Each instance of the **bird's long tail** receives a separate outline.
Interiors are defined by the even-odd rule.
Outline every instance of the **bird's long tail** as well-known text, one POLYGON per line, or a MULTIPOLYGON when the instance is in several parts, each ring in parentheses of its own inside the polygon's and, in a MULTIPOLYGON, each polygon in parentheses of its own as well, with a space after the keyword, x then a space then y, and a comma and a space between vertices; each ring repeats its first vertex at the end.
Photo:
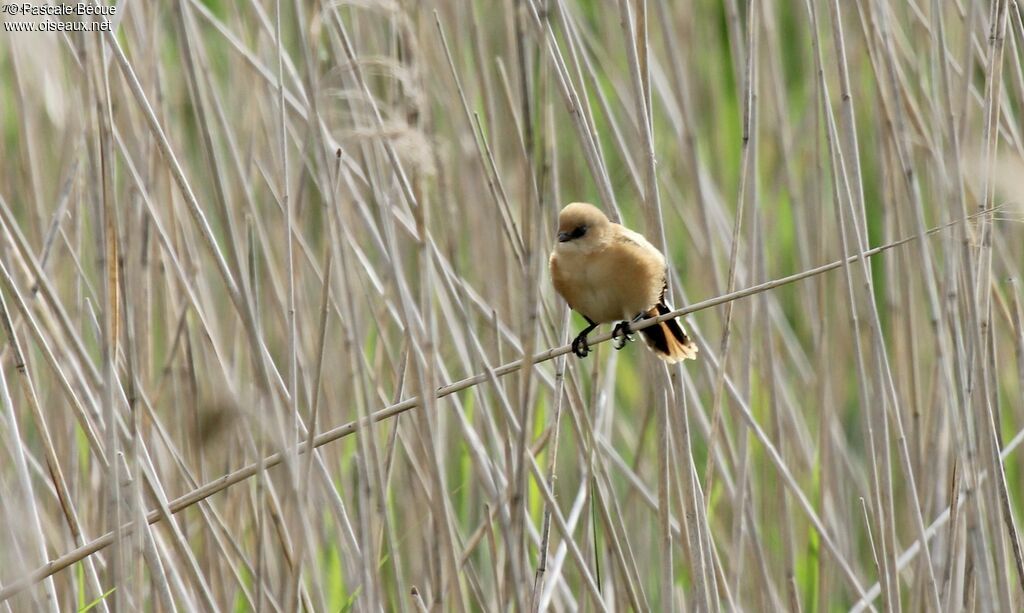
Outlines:
MULTIPOLYGON (((680 325, 674 318, 640 330, 648 347, 661 359, 668 363, 672 364, 688 359, 696 359, 698 348, 696 344, 684 331, 680 325)), ((671 309, 662 301, 647 313, 647 317, 655 317, 668 313, 671 309)))

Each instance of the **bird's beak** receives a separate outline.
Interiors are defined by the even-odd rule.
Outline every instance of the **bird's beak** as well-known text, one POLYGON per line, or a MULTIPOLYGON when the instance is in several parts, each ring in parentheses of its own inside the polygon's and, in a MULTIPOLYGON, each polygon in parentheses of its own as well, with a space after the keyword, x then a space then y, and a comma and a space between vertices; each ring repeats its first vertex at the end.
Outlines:
POLYGON ((569 232, 559 232, 557 236, 558 240, 558 242, 566 242, 570 240, 571 240, 571 233, 569 232))

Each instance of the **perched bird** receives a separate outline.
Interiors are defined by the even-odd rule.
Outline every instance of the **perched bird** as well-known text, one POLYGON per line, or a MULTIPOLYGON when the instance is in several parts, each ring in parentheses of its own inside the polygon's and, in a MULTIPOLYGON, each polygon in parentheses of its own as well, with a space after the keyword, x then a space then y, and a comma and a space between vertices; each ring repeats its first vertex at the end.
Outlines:
MULTIPOLYGON (((570 203, 559 213, 557 241, 549 262, 554 287, 574 311, 580 313, 589 324, 572 342, 572 350, 580 359, 590 353, 586 335, 600 324, 618 321, 612 333, 616 349, 621 349, 631 337, 630 323, 661 315, 671 311, 665 300, 667 287, 665 259, 661 252, 642 235, 610 221, 604 213, 595 206, 584 203, 570 203)), ((672 319, 640 330, 648 346, 660 358, 669 363, 696 358, 697 346, 686 334, 676 320, 672 319)))

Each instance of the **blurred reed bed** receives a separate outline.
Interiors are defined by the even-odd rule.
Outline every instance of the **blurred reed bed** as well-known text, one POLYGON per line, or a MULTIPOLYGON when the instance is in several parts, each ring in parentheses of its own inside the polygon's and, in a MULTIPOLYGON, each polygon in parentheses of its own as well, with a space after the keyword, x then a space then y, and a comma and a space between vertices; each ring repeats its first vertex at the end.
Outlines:
POLYGON ((1024 570, 1018 530, 1023 481, 1018 447, 1024 438, 1024 310, 1021 306, 1024 78, 1024 22, 1018 2, 607 0, 213 2, 122 3, 115 34, 4 33, 0 45, 0 289, 3 330, 0 378, 0 601, 4 610, 736 610, 1018 610, 1024 600, 1024 570), (700 345, 700 360, 669 369, 634 346, 615 353, 605 344, 583 362, 565 354, 581 322, 553 295, 546 269, 558 209, 575 200, 591 201, 662 246, 671 261, 670 293, 700 345))

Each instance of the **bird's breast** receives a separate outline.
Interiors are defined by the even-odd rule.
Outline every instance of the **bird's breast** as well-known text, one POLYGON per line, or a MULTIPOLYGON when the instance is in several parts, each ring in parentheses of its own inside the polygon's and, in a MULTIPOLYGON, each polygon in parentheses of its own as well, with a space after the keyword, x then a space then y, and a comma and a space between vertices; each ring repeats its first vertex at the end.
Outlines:
POLYGON ((551 259, 552 279, 556 289, 573 309, 595 322, 601 323, 629 319, 655 305, 660 297, 664 274, 663 263, 649 262, 632 254, 613 249, 589 251, 567 250, 556 250, 551 259))

